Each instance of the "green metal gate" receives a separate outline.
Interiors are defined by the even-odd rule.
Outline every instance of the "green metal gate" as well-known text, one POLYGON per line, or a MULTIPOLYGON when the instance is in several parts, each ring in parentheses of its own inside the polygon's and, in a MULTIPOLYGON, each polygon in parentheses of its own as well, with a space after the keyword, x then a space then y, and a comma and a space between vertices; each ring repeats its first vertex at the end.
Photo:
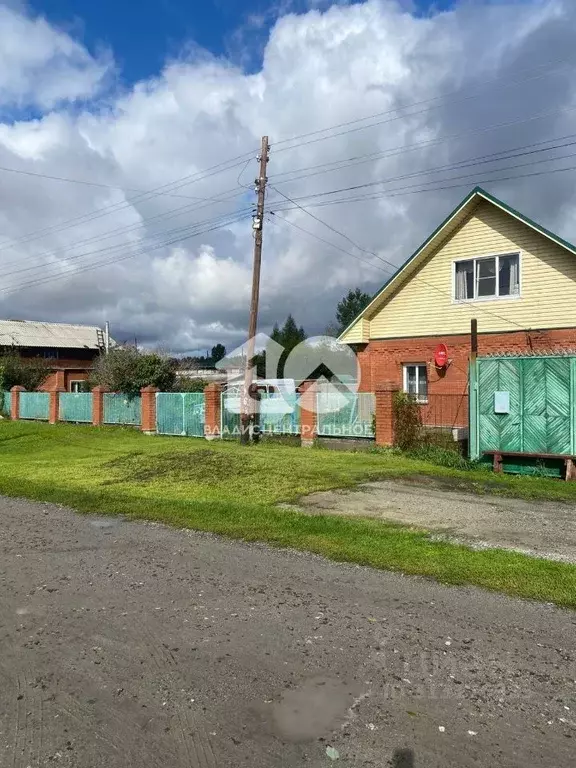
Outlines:
POLYGON ((158 434, 204 437, 205 406, 204 393, 156 393, 156 410, 157 430, 158 434))
POLYGON ((470 405, 470 450, 472 458, 478 458, 486 451, 520 452, 530 454, 574 454, 576 450, 576 424, 575 403, 576 381, 576 356, 540 356, 478 358, 476 369, 471 364, 471 388, 474 392, 470 405))

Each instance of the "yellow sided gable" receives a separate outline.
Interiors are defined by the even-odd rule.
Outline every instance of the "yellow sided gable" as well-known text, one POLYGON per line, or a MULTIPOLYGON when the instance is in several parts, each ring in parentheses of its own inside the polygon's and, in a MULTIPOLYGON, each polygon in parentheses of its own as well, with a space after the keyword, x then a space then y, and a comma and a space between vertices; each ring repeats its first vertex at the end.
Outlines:
POLYGON ((364 318, 359 318, 346 332, 341 338, 341 341, 351 344, 354 343, 361 343, 369 341, 370 327, 370 321, 364 318))
MULTIPOLYGON (((369 334, 358 340, 465 333, 470 331, 470 319, 476 316, 480 332, 519 330, 519 326, 526 329, 553 328, 576 326, 576 256, 490 202, 483 200, 457 230, 435 250, 420 268, 379 308, 375 308, 369 317, 369 334), (520 252, 520 297, 456 303, 453 299, 454 260, 507 253, 520 252)), ((341 340, 351 343, 365 330, 359 320, 341 340)))

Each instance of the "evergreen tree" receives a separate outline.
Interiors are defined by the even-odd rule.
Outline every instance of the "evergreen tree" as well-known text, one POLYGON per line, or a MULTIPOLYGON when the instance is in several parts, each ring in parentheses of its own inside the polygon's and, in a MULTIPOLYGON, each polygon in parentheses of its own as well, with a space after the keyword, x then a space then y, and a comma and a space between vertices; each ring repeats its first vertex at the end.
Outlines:
POLYGON ((212 364, 215 365, 226 356, 226 350, 225 346, 219 343, 212 347, 211 356, 212 364))
POLYGON ((282 346, 284 350, 281 356, 276 377, 277 378, 283 378, 284 372, 284 365, 289 354, 299 344, 306 339, 306 334, 303 327, 298 327, 292 315, 290 314, 281 329, 276 322, 273 328, 271 335, 271 339, 282 346))
POLYGON ((371 296, 358 288, 350 290, 346 296, 338 303, 337 307, 336 316, 338 327, 338 334, 342 333, 346 329, 371 301, 371 296))

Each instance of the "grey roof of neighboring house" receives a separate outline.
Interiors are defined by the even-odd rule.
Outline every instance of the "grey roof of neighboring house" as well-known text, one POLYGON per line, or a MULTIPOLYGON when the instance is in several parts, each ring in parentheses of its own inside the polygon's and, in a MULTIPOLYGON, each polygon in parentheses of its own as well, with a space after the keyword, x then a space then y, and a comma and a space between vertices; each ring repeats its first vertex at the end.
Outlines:
POLYGON ((95 326, 77 325, 61 323, 52 323, 31 321, 9 320, 0 320, 0 347, 12 346, 17 347, 39 347, 89 349, 98 349, 100 345, 98 339, 99 328, 95 326))

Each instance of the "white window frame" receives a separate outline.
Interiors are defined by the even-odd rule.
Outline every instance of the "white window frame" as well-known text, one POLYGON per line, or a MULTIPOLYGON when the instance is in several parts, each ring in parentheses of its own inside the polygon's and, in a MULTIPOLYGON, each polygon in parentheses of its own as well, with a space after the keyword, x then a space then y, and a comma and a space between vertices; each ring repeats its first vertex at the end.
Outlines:
MULTIPOLYGON (((424 362, 406 362, 402 363, 403 375, 403 389, 404 393, 409 394, 408 383, 408 367, 414 367, 418 368, 421 367, 425 368, 427 388, 429 384, 428 375, 428 365, 424 362)), ((424 398, 417 393, 416 400, 419 404, 428 404, 428 397, 424 398)), ((417 384, 419 380, 418 375, 416 378, 417 384)))
POLYGON ((454 260, 452 264, 452 304, 465 304, 490 301, 496 301, 517 300, 522 298, 522 292, 523 288, 522 281, 522 252, 513 250, 504 252, 486 254, 477 256, 462 257, 454 260), (474 264, 474 290, 476 293, 477 287, 477 281, 476 262, 490 259, 496 259, 496 295, 492 296, 475 297, 470 299, 456 299, 456 264, 463 262, 472 261, 474 264), (499 295, 499 257, 518 256, 519 286, 519 290, 518 294, 499 295))
POLYGON ((72 393, 77 393, 82 391, 81 389, 79 390, 74 390, 73 388, 73 384, 78 384, 82 385, 86 383, 86 381, 84 380, 69 380, 69 392, 72 393))

